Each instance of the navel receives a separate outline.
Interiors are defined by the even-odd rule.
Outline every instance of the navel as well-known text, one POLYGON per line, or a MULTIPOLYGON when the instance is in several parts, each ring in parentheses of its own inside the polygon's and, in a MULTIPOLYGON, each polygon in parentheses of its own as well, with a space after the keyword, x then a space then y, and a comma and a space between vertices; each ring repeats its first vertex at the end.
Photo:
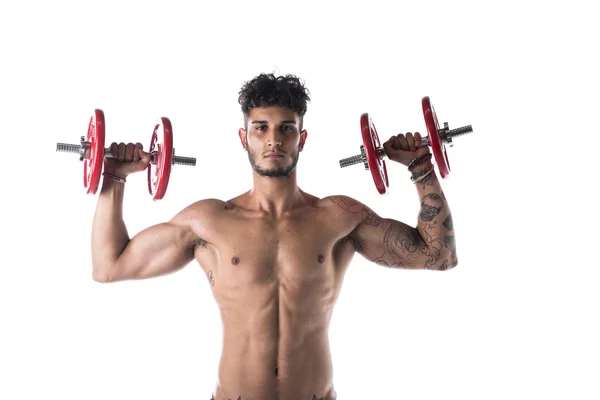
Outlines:
POLYGON ((321 254, 320 253, 318 257, 318 261, 321 265, 323 263, 325 259, 323 255, 321 254))
POLYGON ((237 257, 234 257, 231 259, 231 263, 234 265, 238 265, 240 261, 241 260, 237 257))

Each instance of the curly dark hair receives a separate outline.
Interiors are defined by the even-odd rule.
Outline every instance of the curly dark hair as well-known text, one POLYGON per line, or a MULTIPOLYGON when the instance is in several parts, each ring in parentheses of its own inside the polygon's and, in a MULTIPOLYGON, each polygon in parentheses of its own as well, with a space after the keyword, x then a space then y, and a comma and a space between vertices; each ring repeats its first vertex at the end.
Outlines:
POLYGON ((305 87, 303 82, 296 76, 289 74, 277 77, 273 74, 268 74, 262 73, 244 84, 239 93, 238 101, 241 106, 244 117, 245 125, 251 109, 258 107, 264 107, 276 105, 286 107, 294 111, 299 114, 301 126, 304 115, 307 110, 307 104, 310 100, 310 92, 305 87))

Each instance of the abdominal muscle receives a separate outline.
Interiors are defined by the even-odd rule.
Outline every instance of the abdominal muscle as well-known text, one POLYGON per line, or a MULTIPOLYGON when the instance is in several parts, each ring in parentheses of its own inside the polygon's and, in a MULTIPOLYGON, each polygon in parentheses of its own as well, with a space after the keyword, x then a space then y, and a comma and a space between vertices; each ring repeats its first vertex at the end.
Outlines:
MULTIPOLYGON (((196 258, 206 274, 221 315, 223 326, 223 343, 214 400, 333 400, 335 396, 328 330, 334 306, 340 291, 345 272, 355 250, 348 238, 340 237, 336 219, 321 211, 322 217, 303 214, 276 223, 236 214, 223 222, 228 228, 228 235, 215 235, 207 239, 207 244, 195 252, 196 258)), ((307 213, 317 213, 308 209, 307 213)))
POLYGON ((331 399, 327 396, 333 388, 332 379, 333 373, 326 331, 314 334, 303 343, 294 345, 289 337, 283 336, 278 339, 270 335, 270 332, 250 333, 247 329, 233 334, 225 334, 222 354, 219 366, 219 380, 215 393, 216 399, 237 399, 240 395, 242 400, 253 399, 278 400, 295 398, 313 400, 313 394, 320 398, 331 399))
MULTIPOLYGON (((309 300, 292 300, 278 288, 268 287, 254 288, 244 296, 237 296, 237 304, 222 302, 220 308, 223 325, 223 347, 219 367, 219 379, 215 393, 215 400, 231 400, 263 399, 268 400, 301 399, 313 400, 313 395, 318 399, 333 399, 333 373, 328 336, 328 330, 331 314, 331 307, 319 307, 309 300)), ((230 303, 234 299, 229 297, 230 303)))

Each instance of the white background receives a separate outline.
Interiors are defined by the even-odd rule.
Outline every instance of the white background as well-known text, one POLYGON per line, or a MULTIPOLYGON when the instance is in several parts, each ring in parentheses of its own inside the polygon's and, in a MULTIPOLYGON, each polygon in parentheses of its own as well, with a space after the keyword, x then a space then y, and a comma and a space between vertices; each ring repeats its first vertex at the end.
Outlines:
POLYGON ((105 110, 108 141, 141 141, 147 148, 152 126, 160 115, 172 119, 177 153, 198 158, 197 168, 175 167, 165 199, 152 203, 141 174, 128 180, 124 211, 130 234, 168 219, 189 203, 207 197, 227 199, 251 188, 251 169, 236 134, 243 121, 236 96, 243 83, 261 72, 292 73, 302 78, 313 95, 304 124, 310 135, 298 166, 299 187, 317 196, 347 193, 384 215, 415 225, 420 204, 405 168, 389 162, 390 193, 380 197, 363 167, 339 169, 338 160, 359 152, 359 114, 369 111, 383 140, 395 133, 425 130, 419 99, 430 95, 440 119, 454 126, 472 124, 475 132, 448 150, 453 174, 441 183, 453 212, 460 266, 448 272, 388 270, 354 257, 330 329, 336 388, 339 400, 370 399, 598 399, 600 366, 598 315, 598 211, 597 176, 599 68, 597 12, 590 1, 410 2, 386 5, 382 2, 211 2, 6 1, 0 5, 0 110, 2 138, 0 321, 0 399, 208 399, 214 387, 221 346, 221 321, 205 276, 196 264, 160 279, 100 285, 91 279, 90 233, 97 197, 84 194, 81 164, 74 155, 55 152, 56 142, 76 143, 86 130, 93 108, 105 110))

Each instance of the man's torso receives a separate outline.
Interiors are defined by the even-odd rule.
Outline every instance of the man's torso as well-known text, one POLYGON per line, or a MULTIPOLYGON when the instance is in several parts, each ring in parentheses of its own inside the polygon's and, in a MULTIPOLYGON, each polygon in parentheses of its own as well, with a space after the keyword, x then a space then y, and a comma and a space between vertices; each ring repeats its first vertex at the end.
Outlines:
POLYGON ((223 344, 215 400, 245 400, 320 399, 329 400, 334 398, 333 373, 328 337, 328 329, 334 306, 340 291, 345 273, 356 249, 349 235, 358 224, 360 215, 346 212, 330 198, 318 199, 308 194, 306 203, 283 217, 275 219, 261 213, 245 209, 243 195, 227 202, 215 201, 215 212, 194 223, 194 230, 199 239, 194 256, 206 274, 223 321, 223 344))

